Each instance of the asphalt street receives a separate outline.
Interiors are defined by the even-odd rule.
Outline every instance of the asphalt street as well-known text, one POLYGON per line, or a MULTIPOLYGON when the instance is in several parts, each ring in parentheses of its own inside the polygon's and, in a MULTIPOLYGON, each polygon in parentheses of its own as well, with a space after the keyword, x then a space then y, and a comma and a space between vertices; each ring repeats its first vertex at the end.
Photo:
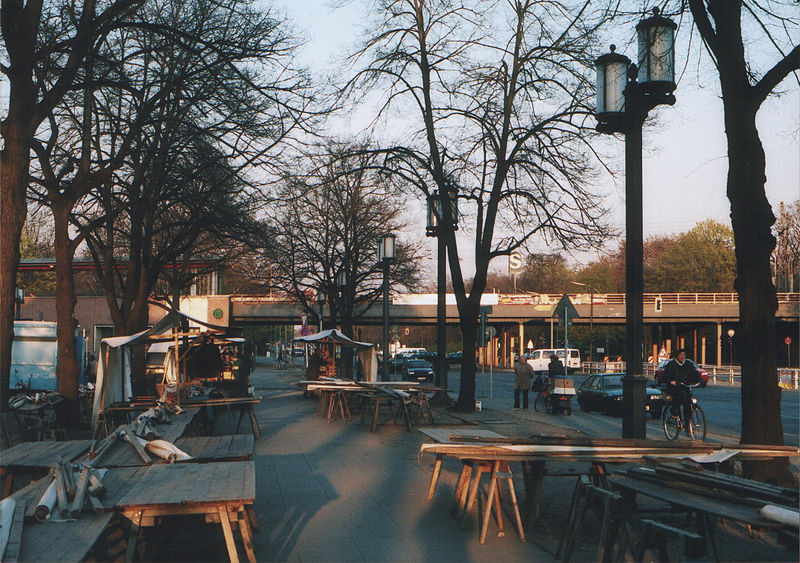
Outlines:
MULTIPOLYGON (((731 440, 738 441, 741 433, 741 390, 740 386, 718 385, 708 385, 707 387, 696 389, 694 394, 705 411, 709 432, 709 440, 716 441, 731 440)), ((621 418, 607 416, 598 412, 584 413, 578 408, 577 401, 573 400, 572 416, 559 415, 564 426, 587 431, 595 435, 621 436, 621 418)), ((510 410, 513 405, 513 373, 505 370, 497 371, 486 368, 483 372, 479 369, 476 379, 477 399, 490 398, 505 402, 510 410)), ((781 415, 786 445, 798 446, 798 430, 800 426, 800 393, 796 390, 782 390, 781 415)), ((454 397, 458 395, 460 379, 460 366, 455 365, 448 371, 448 387, 454 397)), ((649 438, 658 439, 663 437, 660 420, 647 418, 647 434, 649 438)), ((572 376, 576 390, 585 377, 585 375, 577 374, 572 376)), ((530 393, 531 409, 534 394, 530 393)))

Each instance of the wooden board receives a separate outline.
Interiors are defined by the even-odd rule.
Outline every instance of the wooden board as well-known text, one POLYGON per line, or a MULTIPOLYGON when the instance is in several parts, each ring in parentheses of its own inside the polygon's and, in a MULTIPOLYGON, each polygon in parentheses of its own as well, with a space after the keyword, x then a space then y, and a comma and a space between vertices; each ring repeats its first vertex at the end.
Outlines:
POLYGON ((174 445, 193 457, 193 461, 214 460, 244 460, 251 459, 254 449, 254 438, 252 434, 237 434, 233 435, 194 437, 181 438, 174 445))
POLYGON ((159 506, 205 504, 223 502, 241 502, 247 504, 254 502, 255 496, 255 467, 252 461, 227 462, 157 465, 150 467, 147 472, 119 502, 118 507, 125 509, 154 506, 159 506))
POLYGON ((481 438, 504 438, 504 436, 493 431, 485 429, 474 429, 470 428, 466 429, 442 428, 419 428, 418 430, 423 434, 438 443, 458 443, 459 439, 451 439, 451 436, 456 436, 461 435, 473 437, 477 437, 479 442, 481 438))
POLYGON ((760 528, 775 528, 780 526, 762 517, 758 508, 733 502, 726 502, 681 490, 667 486, 619 475, 613 475, 608 478, 611 487, 633 491, 680 507, 689 511, 700 511, 716 517, 729 519, 751 525, 760 528))
POLYGON ((74 440, 60 442, 52 441, 30 442, 24 442, 15 446, 2 451, 0 455, 0 467, 9 468, 47 468, 59 457, 69 461, 73 461, 88 450, 91 444, 91 440, 74 440))
POLYGON ((26 524, 23 529, 23 533, 19 556, 20 561, 74 562, 83 560, 113 517, 112 511, 99 514, 86 512, 77 521, 40 524, 26 524))
MULTIPOLYGON (((117 468, 108 470, 102 480, 106 493, 102 499, 103 508, 107 511, 112 511, 121 499, 133 486, 138 480, 146 474, 148 467, 141 466, 129 468, 117 468)), ((33 519, 33 512, 47 487, 52 482, 52 477, 48 475, 29 484, 12 495, 18 502, 23 501, 27 502, 26 518, 33 519)))

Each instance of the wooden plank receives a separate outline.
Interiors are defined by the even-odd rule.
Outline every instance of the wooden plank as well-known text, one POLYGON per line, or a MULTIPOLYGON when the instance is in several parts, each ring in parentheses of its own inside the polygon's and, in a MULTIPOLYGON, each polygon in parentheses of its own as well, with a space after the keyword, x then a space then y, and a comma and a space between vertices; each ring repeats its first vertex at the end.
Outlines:
POLYGON ((59 457, 69 461, 75 460, 89 449, 92 440, 74 440, 62 442, 47 441, 39 442, 25 442, 3 451, 0 457, 0 466, 4 467, 39 468, 47 468, 59 457))
POLYGON ((614 487, 636 492, 682 508, 689 511, 699 511, 720 518, 725 518, 760 528, 773 528, 778 527, 775 522, 764 519, 757 508, 713 499, 664 485, 643 481, 620 475, 613 475, 608 478, 610 484, 614 487))
POLYGON ((156 465, 149 468, 146 475, 119 501, 118 506, 124 508, 153 505, 166 506, 176 504, 192 504, 237 501, 252 503, 255 498, 255 476, 254 463, 250 461, 238 461, 207 464, 188 464, 156 465))
POLYGON ((54 524, 32 525, 24 527, 19 559, 23 561, 83 561, 112 518, 114 513, 107 512, 102 514, 89 513, 82 515, 79 520, 54 524))
POLYGON ((16 503, 11 523, 10 532, 2 560, 5 563, 10 563, 18 561, 20 552, 26 507, 25 501, 16 502, 16 503))
POLYGON ((505 438, 504 436, 491 430, 481 429, 458 429, 436 428, 418 428, 418 431, 438 443, 454 443, 460 441, 465 435, 470 436, 488 438, 505 438))

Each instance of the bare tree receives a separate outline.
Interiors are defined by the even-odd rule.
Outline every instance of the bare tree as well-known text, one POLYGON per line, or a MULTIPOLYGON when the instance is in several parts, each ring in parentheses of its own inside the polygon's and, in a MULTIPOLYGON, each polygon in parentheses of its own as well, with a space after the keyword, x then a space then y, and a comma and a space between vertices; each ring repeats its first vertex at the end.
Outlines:
POLYGON ((476 338, 481 296, 485 290, 490 261, 537 239, 564 246, 599 243, 608 232, 601 222, 603 213, 590 189, 592 150, 585 142, 592 136, 586 118, 592 114, 592 60, 590 53, 595 15, 589 12, 589 2, 509 0, 494 3, 411 0, 390 0, 375 5, 383 20, 370 33, 363 48, 351 58, 358 72, 344 91, 358 95, 365 89, 383 85, 387 96, 378 118, 394 109, 416 126, 397 142, 387 141, 384 151, 386 167, 427 196, 435 189, 445 197, 438 235, 445 238, 450 272, 460 315, 464 352, 458 408, 469 412, 475 408, 476 338), (476 274, 467 292, 460 259, 466 251, 456 243, 452 200, 457 198, 463 227, 469 216, 474 220, 468 232, 476 274))
POLYGON ((20 233, 26 217, 26 196, 33 138, 37 130, 70 88, 86 56, 91 50, 95 38, 104 34, 144 0, 121 0, 102 2, 99 11, 96 0, 54 2, 45 7, 43 0, 2 0, 0 7, 0 28, 5 49, 0 52, 0 69, 7 78, 10 86, 8 112, 0 125, 3 143, 0 159, 0 407, 0 412, 8 412, 8 391, 13 333, 13 293, 19 259, 20 233))
MULTIPOLYGON (((387 233, 400 231, 406 226, 401 219, 403 200, 399 187, 388 178, 380 176, 372 165, 370 156, 364 147, 330 141, 299 159, 275 203, 271 219, 270 241, 264 251, 265 272, 269 277, 273 288, 294 298, 310 314, 317 317, 320 311, 313 300, 318 292, 325 293, 330 324, 335 326, 339 317, 343 318, 342 329, 346 335, 353 337, 353 324, 382 294, 382 270, 376 268, 378 239, 387 233), (339 288, 339 274, 344 273, 347 283, 343 290, 339 288)), ((419 281, 418 261, 420 257, 417 245, 406 242, 398 245, 397 257, 390 270, 391 284, 409 289, 417 288, 419 281)))
MULTIPOLYGON (((688 4, 698 31, 718 70, 724 111, 724 122, 728 148, 727 194, 731 204, 731 220, 734 233, 737 273, 735 287, 739 295, 739 328, 735 336, 742 362, 742 443, 784 444, 780 405, 780 391, 776 377, 777 365, 775 313, 777 309, 776 290, 771 276, 770 261, 776 241, 771 229, 775 218, 765 190, 766 156, 760 138, 756 120, 759 108, 787 77, 794 75, 795 81, 800 67, 800 47, 797 43, 798 22, 796 2, 721 0, 689 0, 688 4), (773 49, 774 56, 765 67, 747 54, 743 33, 745 29, 760 32, 763 46, 773 49)), ((788 460, 755 464, 746 471, 755 478, 788 479, 788 460)), ((759 61, 767 59, 760 55, 759 61)))

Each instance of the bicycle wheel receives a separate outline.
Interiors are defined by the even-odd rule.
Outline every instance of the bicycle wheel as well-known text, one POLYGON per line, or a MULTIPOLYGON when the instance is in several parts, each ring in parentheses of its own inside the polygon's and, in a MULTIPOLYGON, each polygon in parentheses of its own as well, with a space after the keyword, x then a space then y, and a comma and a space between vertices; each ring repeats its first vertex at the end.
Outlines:
POLYGON ((668 440, 672 441, 677 439, 681 430, 681 426, 680 417, 672 417, 672 406, 670 402, 666 402, 662 411, 662 423, 665 435, 668 440))
POLYGON ((544 398, 542 393, 538 393, 534 401, 534 411, 539 412, 543 409, 544 405, 544 398))
POLYGON ((690 437, 694 440, 705 441, 707 433, 706 421, 704 412, 700 406, 694 404, 693 410, 690 428, 689 427, 690 437))

